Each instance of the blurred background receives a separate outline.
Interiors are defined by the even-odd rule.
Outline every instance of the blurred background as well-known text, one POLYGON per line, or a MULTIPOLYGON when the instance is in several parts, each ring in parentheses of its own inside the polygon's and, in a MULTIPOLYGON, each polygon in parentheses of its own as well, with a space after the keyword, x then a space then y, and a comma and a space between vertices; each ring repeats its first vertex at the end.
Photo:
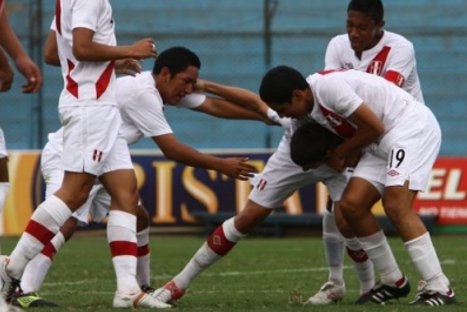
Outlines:
MULTIPOLYGON (((200 56, 202 63, 201 76, 206 79, 246 88, 257 92, 261 77, 268 68, 282 63, 296 67, 305 75, 318 71, 323 67, 326 44, 332 36, 345 32, 346 12, 347 1, 339 0, 171 0, 112 0, 116 23, 117 37, 120 44, 131 43, 143 37, 155 38, 159 52, 174 45, 183 45, 193 50, 200 56)), ((464 141, 467 125, 467 0, 393 0, 385 2, 386 29, 402 34, 414 43, 417 55, 419 73, 426 102, 433 110, 440 121, 444 134, 441 156, 458 156, 467 155, 467 145, 464 141)), ((48 132, 58 129, 57 100, 63 84, 59 70, 42 63, 42 48, 53 17, 55 0, 7 0, 7 9, 12 25, 28 52, 37 63, 41 64, 45 79, 41 93, 34 95, 22 95, 19 86, 23 83, 22 76, 17 75, 12 91, 0 95, 0 123, 5 133, 8 149, 39 149, 44 145, 48 132)), ((199 148, 274 148, 283 132, 279 127, 269 127, 257 122, 220 120, 184 110, 168 109, 167 115, 175 133, 182 141, 199 148)), ((133 149, 154 148, 150 140, 144 140, 133 149)), ((144 70, 152 69, 152 60, 146 60, 143 64, 144 70)))

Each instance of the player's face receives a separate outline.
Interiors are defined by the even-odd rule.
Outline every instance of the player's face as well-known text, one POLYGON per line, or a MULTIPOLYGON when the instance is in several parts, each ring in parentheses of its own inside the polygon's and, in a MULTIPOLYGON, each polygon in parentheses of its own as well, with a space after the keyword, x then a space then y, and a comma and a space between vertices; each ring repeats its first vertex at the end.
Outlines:
POLYGON ((271 108, 277 112, 280 117, 284 117, 299 118, 306 116, 309 111, 311 110, 312 106, 312 102, 310 102, 310 95, 312 100, 311 91, 307 90, 294 90, 292 97, 290 102, 286 103, 267 103, 271 108))
POLYGON ((384 22, 377 23, 369 16, 357 11, 349 10, 347 18, 347 34, 348 34, 352 49, 357 53, 361 53, 362 51, 367 50, 373 47, 377 44, 380 39, 382 35, 382 27, 384 26, 384 22))
POLYGON ((194 66, 190 66, 184 71, 179 73, 172 77, 170 77, 165 89, 165 102, 172 103, 177 103, 184 97, 194 91, 194 87, 199 74, 199 69, 194 66))

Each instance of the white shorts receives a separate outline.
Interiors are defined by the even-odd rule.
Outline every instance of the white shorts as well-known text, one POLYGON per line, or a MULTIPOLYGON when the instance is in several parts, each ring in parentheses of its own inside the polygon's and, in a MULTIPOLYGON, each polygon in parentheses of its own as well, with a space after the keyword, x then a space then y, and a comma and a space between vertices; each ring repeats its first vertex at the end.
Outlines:
POLYGON ((0 158, 4 158, 8 156, 6 148, 6 143, 3 131, 0 127, 0 158))
MULTIPOLYGON (((97 179, 95 184, 92 188, 88 198, 86 202, 71 215, 78 220, 80 225, 86 225, 91 221, 100 223, 103 222, 108 213, 110 205, 110 196, 97 179)), ((48 149, 46 144, 41 156, 41 168, 46 186, 46 198, 54 194, 61 186, 64 174, 61 164, 61 159, 60 154, 48 149)))
POLYGON ((62 158, 64 170, 72 172, 86 172, 94 175, 99 176, 105 173, 119 169, 133 169, 130 155, 126 141, 122 138, 118 136, 121 119, 117 106, 104 105, 100 106, 92 105, 84 105, 82 106, 71 106, 59 108, 61 122, 64 129, 63 136, 63 151, 62 158))
POLYGON ((289 141, 283 138, 276 152, 269 158, 263 171, 255 180, 255 184, 249 196, 249 199, 266 208, 276 208, 282 206, 284 201, 296 191, 302 187, 311 183, 323 182, 327 188, 332 200, 339 201, 347 181, 345 175, 339 173, 327 166, 323 165, 316 169, 305 171, 291 160, 290 154, 289 141))
POLYGON ((425 106, 417 105, 402 119, 398 121, 399 125, 386 133, 379 143, 368 148, 360 160, 353 174, 353 177, 360 177, 372 183, 382 195, 385 187, 392 186, 402 185, 409 180, 409 189, 416 191, 424 191, 427 186, 433 165, 438 155, 441 143, 441 131, 438 122, 432 112, 425 106))

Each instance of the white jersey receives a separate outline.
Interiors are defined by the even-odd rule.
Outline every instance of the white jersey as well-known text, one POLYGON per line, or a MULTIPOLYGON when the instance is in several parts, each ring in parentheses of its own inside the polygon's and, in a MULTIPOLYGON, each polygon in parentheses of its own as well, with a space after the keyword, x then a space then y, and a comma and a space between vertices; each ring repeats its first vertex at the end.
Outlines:
POLYGON ((331 39, 327 47, 325 57, 325 69, 353 69, 381 76, 401 87, 413 96, 420 102, 424 102, 423 96, 418 75, 416 66, 415 51, 412 43, 403 36, 385 30, 379 42, 371 49, 363 51, 360 59, 355 55, 355 51, 352 48, 347 34, 338 35, 331 39))
MULTIPOLYGON (((120 111, 122 118, 122 125, 120 129, 120 135, 124 137, 128 144, 132 144, 144 137, 152 137, 172 133, 172 130, 165 117, 164 112, 164 104, 161 96, 155 85, 155 81, 151 72, 147 71, 135 76, 135 77, 130 76, 117 79, 117 95, 120 111)), ((206 97, 200 94, 191 94, 186 96, 175 106, 189 108, 196 108, 204 102, 206 97)))
POLYGON ((383 123, 386 133, 398 124, 398 120, 404 115, 407 105, 424 105, 417 101, 408 93, 395 85, 380 77, 356 70, 338 70, 336 71, 326 71, 308 76, 307 81, 312 90, 314 101, 314 105, 309 117, 341 136, 348 138, 352 136, 355 130, 355 126, 346 119, 364 102, 383 123))
POLYGON ((60 96, 59 103, 60 107, 81 105, 88 104, 111 105, 116 105, 115 90, 115 74, 113 61, 95 62, 78 61, 73 54, 72 31, 77 28, 85 28, 94 32, 93 41, 97 43, 109 46, 116 46, 115 28, 115 24, 113 19, 111 6, 108 0, 60 0, 56 2, 56 14, 51 28, 57 33, 57 44, 64 82, 64 88, 60 96))

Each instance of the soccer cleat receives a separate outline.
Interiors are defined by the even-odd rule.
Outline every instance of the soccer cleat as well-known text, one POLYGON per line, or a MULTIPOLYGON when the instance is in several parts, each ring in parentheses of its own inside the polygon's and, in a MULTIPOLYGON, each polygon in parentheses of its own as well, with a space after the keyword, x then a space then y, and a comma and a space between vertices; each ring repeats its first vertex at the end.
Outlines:
POLYGON ((11 302, 12 299, 16 289, 19 285, 20 281, 13 278, 8 275, 6 267, 10 261, 9 257, 5 256, 0 256, 0 283, 1 295, 3 298, 7 303, 11 302))
POLYGON ((12 305, 14 305, 25 309, 29 308, 38 307, 58 307, 58 305, 50 301, 45 300, 36 293, 32 292, 33 293, 22 294, 13 297, 12 301, 12 305))
POLYGON ((395 287, 387 285, 380 283, 378 284, 372 289, 367 293, 361 295, 355 302, 357 304, 364 304, 372 302, 379 304, 384 304, 389 301, 400 298, 405 297, 409 294, 411 288, 408 279, 404 276, 404 281, 402 287, 395 287))
POLYGON ((328 281, 322 286, 318 292, 307 300, 304 304, 319 305, 325 305, 338 302, 338 301, 342 300, 345 294, 345 284, 341 285, 338 285, 330 281, 328 281))
POLYGON ((439 306, 457 303, 453 289, 449 289, 448 293, 444 294, 434 291, 426 289, 422 289, 422 290, 418 292, 416 296, 414 301, 410 302, 410 304, 420 305, 433 306, 439 306))
POLYGON ((172 302, 179 299, 180 298, 184 295, 185 291, 178 288, 178 287, 173 280, 165 284, 163 287, 159 288, 151 294, 154 297, 160 301, 166 303, 172 302))
POLYGON ((123 294, 117 291, 114 296, 113 301, 113 308, 153 308, 160 309, 171 308, 171 305, 160 301, 151 295, 142 291, 138 293, 132 294, 123 294))

